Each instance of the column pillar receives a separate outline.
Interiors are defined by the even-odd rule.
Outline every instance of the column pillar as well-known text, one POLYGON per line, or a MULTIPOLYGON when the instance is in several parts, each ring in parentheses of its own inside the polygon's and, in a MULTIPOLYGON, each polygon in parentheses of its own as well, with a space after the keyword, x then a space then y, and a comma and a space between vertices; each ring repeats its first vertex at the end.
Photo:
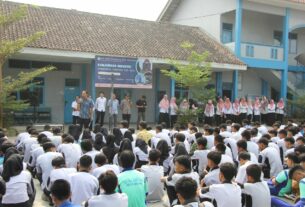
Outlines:
POLYGON ((234 72, 233 70, 233 75, 232 82, 233 86, 232 91, 232 101, 234 101, 237 97, 238 99, 238 72, 236 69, 234 72))
POLYGON ((284 18, 283 31, 283 37, 284 55, 284 67, 281 73, 281 98, 283 98, 286 102, 287 96, 287 90, 288 72, 288 59, 289 41, 289 27, 290 9, 288 8, 286 8, 286 14, 284 18))

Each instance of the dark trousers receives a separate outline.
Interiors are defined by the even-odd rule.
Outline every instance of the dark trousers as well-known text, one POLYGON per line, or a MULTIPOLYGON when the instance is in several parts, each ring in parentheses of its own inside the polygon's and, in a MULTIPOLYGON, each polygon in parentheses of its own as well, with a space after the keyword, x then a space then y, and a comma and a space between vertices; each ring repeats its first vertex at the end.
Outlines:
POLYGON ((206 115, 205 120, 205 124, 207 124, 211 126, 212 126, 213 118, 214 117, 207 117, 206 115))
POLYGON ((169 114, 167 113, 160 113, 159 116, 159 124, 164 123, 162 122, 166 123, 166 127, 169 128, 169 114))
POLYGON ((219 126, 221 124, 223 120, 222 121, 222 117, 223 116, 219 115, 216 114, 215 116, 216 126, 219 126))
POLYGON ((261 122, 262 124, 266 124, 267 120, 267 114, 261 114, 261 122))
POLYGON ((276 114, 274 113, 268 113, 267 118, 267 125, 272 126, 274 124, 275 120, 275 118, 276 114))
POLYGON ((145 121, 145 112, 142 112, 138 111, 137 124, 137 130, 139 128, 139 124, 141 121, 145 121))
POLYGON ((100 124, 102 127, 104 124, 104 120, 105 112, 103 111, 97 111, 96 109, 96 119, 95 124, 100 124))
POLYGON ((171 115, 170 118, 171 126, 169 127, 173 128, 174 124, 178 123, 177 122, 177 115, 171 115))
POLYGON ((131 117, 131 114, 122 114, 122 119, 127 121, 128 123, 128 129, 129 127, 131 117))
POLYGON ((247 119, 247 114, 245 113, 241 113, 239 116, 239 120, 240 124, 244 119, 247 119))
POLYGON ((247 115, 247 119, 250 123, 252 121, 253 117, 253 116, 254 115, 251 114, 247 115))
POLYGON ((72 116, 72 121, 74 125, 79 124, 79 116, 72 116))
POLYGON ((86 119, 80 118, 80 129, 83 130, 83 126, 85 129, 89 128, 90 120, 91 119, 86 119))
POLYGON ((282 124, 283 123, 283 119, 284 115, 282 114, 278 114, 277 112, 276 116, 276 120, 280 122, 282 124))
POLYGON ((254 115, 253 117, 253 121, 256 122, 261 122, 261 120, 259 119, 261 119, 260 115, 254 115))

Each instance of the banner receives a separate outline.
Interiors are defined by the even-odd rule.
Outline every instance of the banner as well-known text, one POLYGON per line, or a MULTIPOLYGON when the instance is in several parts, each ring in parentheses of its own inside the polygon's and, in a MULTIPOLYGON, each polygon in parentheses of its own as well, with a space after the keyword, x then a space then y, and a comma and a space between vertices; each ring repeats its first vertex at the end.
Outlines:
POLYGON ((106 87, 127 88, 152 89, 152 62, 148 59, 128 58, 120 57, 116 57, 96 56, 95 63, 95 87, 106 87))

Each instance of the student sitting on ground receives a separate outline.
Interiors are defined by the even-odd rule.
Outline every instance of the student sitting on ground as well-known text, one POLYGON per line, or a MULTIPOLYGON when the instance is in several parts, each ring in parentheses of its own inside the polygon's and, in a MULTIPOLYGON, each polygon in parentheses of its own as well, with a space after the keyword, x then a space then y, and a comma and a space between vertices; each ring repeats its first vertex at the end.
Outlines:
POLYGON ((144 173, 138 171, 133 169, 134 161, 135 161, 135 157, 132 151, 123 151, 120 156, 119 159, 120 164, 123 169, 123 172, 118 175, 118 186, 117 191, 120 193, 126 193, 128 197, 128 207, 146 207, 146 196, 148 192, 147 185, 147 181, 145 177, 144 173), (130 183, 131 179, 133 184, 132 186, 130 183))
POLYGON ((215 146, 215 150, 222 154, 221 156, 221 160, 220 164, 228 162, 234 164, 234 162, 232 158, 232 156, 227 156, 229 155, 225 154, 226 152, 226 148, 227 148, 225 144, 221 143, 219 143, 215 146))
POLYGON ((70 135, 68 135, 63 138, 63 143, 59 145, 58 150, 58 152, 62 153, 65 159, 67 168, 68 167, 72 167, 76 168, 77 167, 77 163, 82 154, 81 148, 80 148, 79 144, 75 144, 74 142, 74 138, 70 135))
MULTIPOLYGON (((82 140, 82 141, 80 145, 81 145, 81 149, 84 155, 87 155, 91 157, 92 161, 94 160, 96 155, 100 153, 100 152, 94 149, 93 146, 92 141, 88 139, 84 139, 86 140, 82 140)), ((92 169, 95 169, 97 167, 95 163, 93 161, 92 165, 92 169)))
POLYGON ((168 175, 171 170, 171 168, 170 166, 172 162, 173 157, 171 153, 170 155, 170 148, 165 140, 160 140, 158 143, 156 148, 160 151, 161 155, 160 157, 159 164, 161 166, 163 166, 164 174, 165 176, 168 175))
POLYGON ((79 172, 70 175, 70 181, 71 185, 72 197, 71 196, 72 203, 80 205, 85 201, 86 201, 94 195, 97 195, 98 190, 99 186, 98 181, 94 176, 90 174, 90 172, 92 168, 92 158, 88 155, 84 155, 80 158, 79 163, 79 172))
POLYGON ((208 162, 207 155, 209 152, 209 150, 207 150, 207 139, 201 137, 197 139, 197 142, 198 150, 196 150, 195 149, 194 154, 191 158, 193 159, 191 160, 197 160, 198 162, 198 172, 200 176, 203 173, 207 166, 208 162))
POLYGON ((178 198, 177 197, 174 187, 177 181, 182 177, 189 177, 193 179, 199 184, 199 177, 198 173, 194 172, 192 172, 191 161, 190 157, 187 155, 183 155, 179 156, 174 159, 175 169, 175 173, 171 176, 167 177, 163 177, 161 181, 166 182, 167 188, 167 192, 170 202, 170 204, 173 204, 174 200, 178 198))
POLYGON ((271 205, 270 201, 271 199, 270 192, 266 182, 265 181, 261 181, 261 169, 258 165, 254 164, 250 164, 246 169, 247 179, 247 183, 241 184, 242 191, 245 195, 246 193, 245 200, 245 206, 250 207, 270 207, 271 205))
POLYGON ((202 202, 204 203, 200 204, 197 194, 198 185, 197 184, 192 178, 186 177, 181 177, 177 182, 175 186, 175 191, 177 192, 177 196, 181 205, 175 205, 175 207, 213 207, 213 205, 209 202, 202 202))
POLYGON ((96 155, 94 161, 96 163, 97 167, 92 171, 92 175, 96 177, 97 178, 99 178, 100 175, 109 170, 113 171, 117 176, 120 172, 120 170, 118 166, 117 165, 109 164, 108 163, 106 156, 102 153, 100 153, 96 155))
POLYGON ((58 147, 62 142, 62 138, 60 134, 61 133, 61 129, 59 127, 55 127, 51 130, 53 131, 53 136, 50 137, 50 138, 52 142, 56 147, 57 149, 58 147))
POLYGON ((141 172, 143 172, 147 180, 148 184, 148 194, 146 200, 151 203, 156 202, 162 201, 162 199, 164 195, 163 184, 161 183, 161 179, 163 176, 163 167, 158 165, 158 163, 160 159, 161 154, 159 150, 153 149, 149 151, 149 164, 147 165, 143 165, 140 169, 141 172))
POLYGON ((220 171, 219 178, 221 182, 221 184, 214 184, 201 190, 200 195, 201 198, 205 198, 212 199, 214 204, 215 201, 217 205, 217 207, 229 207, 227 206, 234 207, 240 207, 242 206, 241 199, 241 188, 236 184, 232 184, 232 180, 236 174, 236 169, 232 163, 225 163, 220 165, 220 171))
MULTIPOLYGON (((258 163, 257 157, 256 157, 254 153, 250 152, 247 151, 247 144, 246 140, 240 139, 242 140, 237 141, 237 146, 238 154, 240 154, 242 152, 246 152, 250 154, 250 161, 251 161, 256 164, 258 163)), ((238 156, 237 158, 237 162, 239 160, 238 156)))
POLYGON ((70 202, 71 194, 70 183, 65 180, 59 179, 61 180, 56 180, 51 187, 51 194, 52 200, 55 206, 56 207, 80 207, 79 205, 75 205, 70 202))
POLYGON ((119 193, 115 192, 115 190, 118 184, 118 179, 114 172, 110 170, 105 172, 99 176, 99 182, 100 188, 103 193, 99 195, 91 197, 85 204, 84 206, 87 207, 128 207, 128 198, 126 194, 124 193, 119 193))
POLYGON ((251 162, 250 159, 250 154, 247 152, 241 152, 238 157, 240 165, 239 170, 238 168, 238 173, 237 173, 235 181, 238 183, 242 184, 246 183, 247 179, 247 177, 246 170, 248 166, 256 163, 251 162))
POLYGON ((292 180, 288 177, 290 169, 294 167, 295 165, 299 164, 299 160, 295 153, 289 153, 286 158, 286 162, 288 169, 286 169, 282 171, 275 177, 268 181, 269 188, 272 195, 283 197, 286 194, 290 194, 292 191, 292 180))
POLYGON ((133 151, 137 161, 136 162, 136 168, 140 168, 143 164, 144 165, 148 163, 148 154, 150 149, 145 141, 141 139, 137 139, 135 145, 134 151, 133 151))
POLYGON ((201 181, 201 185, 202 187, 209 186, 213 184, 218 184, 220 183, 219 174, 219 164, 221 160, 221 153, 220 153, 216 151, 212 151, 207 154, 209 172, 206 171, 205 174, 206 174, 201 181))

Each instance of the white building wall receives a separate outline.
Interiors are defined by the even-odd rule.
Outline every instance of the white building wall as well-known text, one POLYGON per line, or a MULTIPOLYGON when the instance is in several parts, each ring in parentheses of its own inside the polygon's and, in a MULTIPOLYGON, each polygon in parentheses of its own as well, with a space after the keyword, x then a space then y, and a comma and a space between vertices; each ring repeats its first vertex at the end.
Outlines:
POLYGON ((248 69, 247 71, 239 72, 241 76, 241 82, 242 80, 241 86, 241 90, 239 90, 239 97, 250 97, 261 96, 262 85, 261 82, 261 78, 257 73, 255 69, 248 69))
POLYGON ((295 57, 299 55, 300 54, 305 53, 305 24, 303 29, 299 29, 291 31, 292 33, 296 33, 297 35, 297 53, 295 54, 289 54, 289 65, 297 65, 297 60, 296 62, 295 57))
POLYGON ((268 14, 271 14, 283 16, 285 15, 285 8, 281 7, 271 6, 271 5, 256 3, 247 1, 243 1, 243 8, 247 10, 255 11, 268 14))

